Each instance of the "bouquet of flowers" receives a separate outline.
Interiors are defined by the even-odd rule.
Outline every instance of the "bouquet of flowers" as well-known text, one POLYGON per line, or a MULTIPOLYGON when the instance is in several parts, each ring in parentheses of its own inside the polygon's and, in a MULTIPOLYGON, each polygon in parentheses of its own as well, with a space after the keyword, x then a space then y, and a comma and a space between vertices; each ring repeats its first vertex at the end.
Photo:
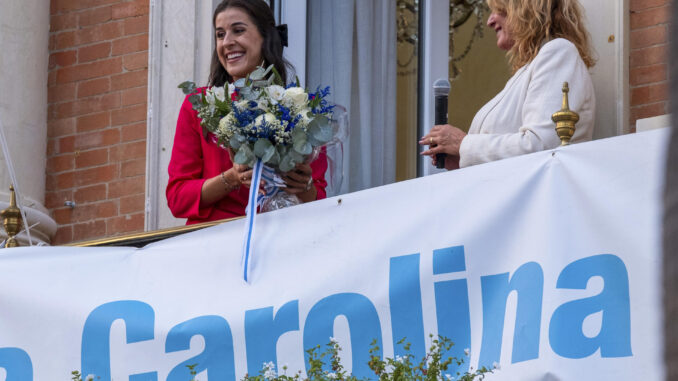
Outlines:
POLYGON ((284 87, 280 75, 272 65, 267 68, 258 67, 249 76, 225 87, 214 87, 199 91, 193 82, 184 82, 178 86, 189 96, 189 100, 201 119, 202 128, 211 134, 222 147, 232 150, 234 163, 248 165, 254 169, 246 213, 242 260, 244 280, 249 282, 249 278, 257 205, 262 205, 262 211, 272 210, 300 203, 298 196, 279 191, 287 185, 277 173, 291 171, 299 163, 310 162, 321 147, 332 140, 334 133, 331 121, 334 106, 325 99, 329 93, 329 87, 318 88, 314 94, 300 87, 299 80, 284 87), (265 181, 263 196, 257 192, 262 177, 265 181))
POLYGON ((202 128, 214 135, 220 145, 233 151, 235 162, 253 167, 259 158, 264 165, 281 172, 291 171, 298 163, 304 162, 316 150, 330 141, 334 134, 330 121, 334 106, 329 104, 325 98, 329 95, 330 87, 318 88, 314 93, 299 87, 299 80, 284 87, 280 76, 272 65, 265 69, 260 66, 246 78, 237 81, 227 87, 211 87, 199 93, 193 82, 185 82, 179 85, 185 94, 191 94, 189 99, 202 121, 202 128))

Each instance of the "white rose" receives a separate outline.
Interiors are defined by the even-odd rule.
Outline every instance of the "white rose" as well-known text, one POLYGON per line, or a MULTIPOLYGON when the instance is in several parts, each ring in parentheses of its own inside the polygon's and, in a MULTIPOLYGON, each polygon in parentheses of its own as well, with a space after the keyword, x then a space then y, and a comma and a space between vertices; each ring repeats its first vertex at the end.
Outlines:
POLYGON ((283 102, 287 107, 294 106, 300 108, 304 107, 308 102, 308 95, 302 88, 298 87, 293 87, 286 90, 283 96, 283 102))
POLYGON ((225 99, 225 91, 224 87, 217 87, 212 89, 215 98, 223 102, 225 99))
POLYGON ((266 90, 270 98, 272 104, 276 104, 281 101, 285 92, 285 91, 284 87, 277 85, 272 85, 268 87, 267 86, 266 90))
POLYGON ((265 122, 269 124, 271 124, 277 120, 277 119, 274 114, 268 113, 264 113, 266 114, 259 115, 255 120, 254 124, 258 126, 262 124, 265 122))
POLYGON ((309 117, 308 115, 310 111, 308 108, 304 108, 297 113, 299 114, 293 114, 292 117, 295 118, 296 116, 300 116, 300 117, 296 125, 296 126, 305 128, 313 119, 313 116, 309 117))
POLYGON ((215 103, 215 98, 214 93, 212 89, 207 89, 205 93, 205 98, 206 100, 209 105, 214 105, 215 103))

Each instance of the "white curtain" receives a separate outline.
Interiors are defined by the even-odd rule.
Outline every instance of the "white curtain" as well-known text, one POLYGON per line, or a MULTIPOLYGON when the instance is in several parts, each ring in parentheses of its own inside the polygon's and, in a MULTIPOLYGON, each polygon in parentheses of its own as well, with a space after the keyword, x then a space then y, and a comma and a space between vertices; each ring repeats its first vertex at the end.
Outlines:
POLYGON ((331 195, 357 191, 394 182, 396 169, 396 125, 395 121, 396 91, 396 2, 392 0, 309 0, 308 5, 307 86, 312 89, 319 85, 332 87, 330 99, 348 110, 349 136, 344 145, 343 164, 344 178, 340 190, 332 190, 331 195))

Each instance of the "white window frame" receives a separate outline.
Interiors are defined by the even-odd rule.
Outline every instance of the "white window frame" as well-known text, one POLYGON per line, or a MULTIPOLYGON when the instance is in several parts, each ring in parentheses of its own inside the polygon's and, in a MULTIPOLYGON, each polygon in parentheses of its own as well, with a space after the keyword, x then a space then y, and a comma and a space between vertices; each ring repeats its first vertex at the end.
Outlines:
POLYGON ((597 99, 594 139, 615 136, 630 132, 629 60, 630 44, 629 17, 630 19, 629 0, 580 0, 585 10, 587 17, 587 26, 591 36, 592 44, 598 59, 596 65, 592 70, 592 75, 597 99))
POLYGON ((277 8, 276 21, 280 24, 287 24, 288 30, 288 46, 284 50, 284 57, 293 65, 296 74, 302 83, 305 83, 306 75, 306 55, 307 33, 307 0, 276 0, 281 5, 277 8))
POLYGON ((167 168, 171 153, 178 114, 184 96, 176 85, 186 80, 193 80, 199 85, 207 83, 213 45, 212 38, 212 12, 220 0, 205 0, 188 2, 184 0, 150 0, 149 60, 147 139, 146 193, 145 212, 145 231, 153 230, 185 224, 185 220, 174 218, 168 209, 165 194, 165 189, 168 179, 167 168))

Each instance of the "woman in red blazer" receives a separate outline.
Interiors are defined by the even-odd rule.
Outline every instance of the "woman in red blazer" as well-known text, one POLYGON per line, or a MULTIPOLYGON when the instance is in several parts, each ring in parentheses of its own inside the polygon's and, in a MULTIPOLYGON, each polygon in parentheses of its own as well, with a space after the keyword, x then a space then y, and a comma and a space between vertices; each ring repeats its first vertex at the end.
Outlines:
MULTIPOLYGON (((215 136, 210 133, 204 134, 197 114, 187 97, 180 110, 169 167, 169 180, 166 190, 168 205, 174 216, 180 218, 187 218, 187 224, 218 220, 245 215, 252 170, 246 166, 233 163, 228 151, 217 144, 215 136)), ((286 84, 286 70, 290 65, 283 57, 283 40, 277 28, 270 7, 262 0, 223 0, 215 10, 213 20, 216 46, 212 59, 209 86, 223 86, 245 77, 258 66, 274 65, 286 84)), ((294 170, 282 175, 287 185, 286 192, 297 195, 302 202, 326 198, 325 188, 327 184, 324 177, 327 166, 327 157, 323 152, 310 164, 299 164, 294 170)))

